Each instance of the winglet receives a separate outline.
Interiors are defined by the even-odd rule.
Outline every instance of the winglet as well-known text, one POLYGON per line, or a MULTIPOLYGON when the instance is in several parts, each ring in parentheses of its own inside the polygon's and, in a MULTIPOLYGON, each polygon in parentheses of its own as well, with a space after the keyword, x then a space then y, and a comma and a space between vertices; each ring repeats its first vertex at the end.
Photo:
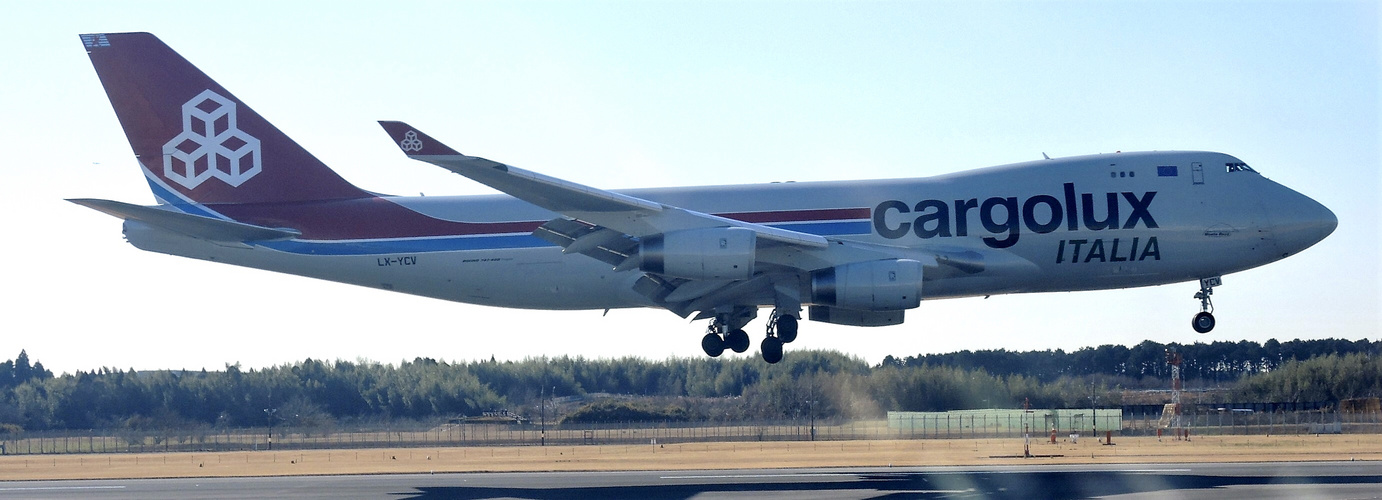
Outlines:
POLYGON ((379 121, 379 123, 390 136, 397 146, 408 156, 441 155, 462 155, 460 153, 411 126, 404 122, 396 121, 379 121))

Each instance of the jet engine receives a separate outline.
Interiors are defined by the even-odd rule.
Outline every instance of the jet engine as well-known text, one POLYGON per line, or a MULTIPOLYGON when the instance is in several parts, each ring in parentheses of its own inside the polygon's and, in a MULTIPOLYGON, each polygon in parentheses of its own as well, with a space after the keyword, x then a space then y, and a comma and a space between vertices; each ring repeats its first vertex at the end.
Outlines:
POLYGON ((812 300, 815 304, 860 311, 896 311, 919 307, 921 298, 923 271, 921 262, 907 258, 852 263, 812 272, 811 281, 812 300))
POLYGON ((675 231, 642 238, 639 245, 640 269, 646 272, 687 279, 741 280, 750 278, 753 274, 756 257, 756 233, 749 229, 734 227, 723 227, 675 231))

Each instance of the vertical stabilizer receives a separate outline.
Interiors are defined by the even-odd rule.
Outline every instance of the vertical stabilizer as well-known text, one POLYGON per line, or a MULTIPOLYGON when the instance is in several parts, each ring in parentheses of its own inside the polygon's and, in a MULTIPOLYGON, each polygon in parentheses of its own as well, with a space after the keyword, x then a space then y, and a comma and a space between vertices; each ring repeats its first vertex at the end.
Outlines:
POLYGON ((112 105, 156 196, 164 203, 226 204, 290 202, 363 198, 371 195, 349 183, 246 105, 150 33, 113 33, 80 35, 112 105))

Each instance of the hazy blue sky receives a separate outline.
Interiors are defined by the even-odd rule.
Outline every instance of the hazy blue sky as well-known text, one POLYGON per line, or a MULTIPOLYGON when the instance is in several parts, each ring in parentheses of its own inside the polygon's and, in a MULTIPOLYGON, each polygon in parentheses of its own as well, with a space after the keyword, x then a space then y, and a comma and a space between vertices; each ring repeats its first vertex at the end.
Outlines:
POLYGON ((475 3, 409 1, 384 4, 340 2, 74 2, 58 8, 36 1, 7 7, 0 31, 6 53, 0 82, 2 221, 4 226, 0 359, 24 350, 58 372, 100 367, 219 369, 227 361, 258 367, 311 358, 396 361, 421 356, 452 360, 570 354, 591 357, 697 355, 703 326, 657 310, 534 312, 464 305, 141 252, 123 242, 118 220, 61 200, 85 196, 151 204, 152 198, 77 36, 89 32, 151 31, 357 185, 378 192, 439 195, 488 192, 475 182, 402 157, 374 121, 404 119, 463 151, 571 180, 605 188, 926 176, 1037 158, 1132 150, 1197 149, 1233 153, 1267 176, 1323 202, 1339 215, 1340 228, 1323 243, 1285 261, 1227 277, 1215 294, 1219 327, 1207 336, 1190 330, 1195 283, 1132 290, 1004 296, 923 303, 902 326, 862 330, 807 322, 793 348, 832 348, 867 358, 965 349, 1070 349, 1105 343, 1226 341, 1330 337, 1377 338, 1380 329, 1379 152, 1379 11, 1377 2, 811 2, 509 2, 475 3))

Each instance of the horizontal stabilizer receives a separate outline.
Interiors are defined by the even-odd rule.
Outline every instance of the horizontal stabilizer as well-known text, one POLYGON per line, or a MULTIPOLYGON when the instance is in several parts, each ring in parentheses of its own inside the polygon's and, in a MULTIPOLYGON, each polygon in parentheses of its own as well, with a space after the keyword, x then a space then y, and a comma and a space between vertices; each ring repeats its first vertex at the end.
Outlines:
POLYGON ((68 199, 72 202, 125 220, 135 220, 156 227, 194 237, 213 241, 238 243, 239 242, 270 241, 291 239, 301 235, 297 230, 270 228, 226 220, 210 218, 161 208, 143 206, 108 200, 94 199, 68 199))

